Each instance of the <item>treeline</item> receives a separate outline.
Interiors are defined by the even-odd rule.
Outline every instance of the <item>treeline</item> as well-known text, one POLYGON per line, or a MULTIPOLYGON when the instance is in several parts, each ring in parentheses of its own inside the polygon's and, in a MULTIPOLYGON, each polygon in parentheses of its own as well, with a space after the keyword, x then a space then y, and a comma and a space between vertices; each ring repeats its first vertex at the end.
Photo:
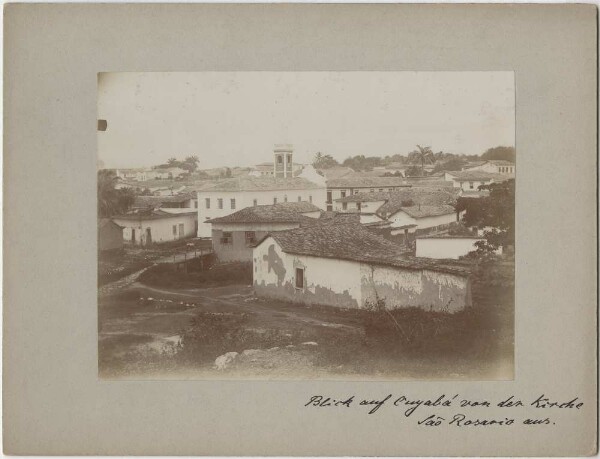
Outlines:
POLYGON ((153 168, 157 169, 164 169, 173 167, 177 167, 187 171, 191 173, 198 169, 199 159, 197 156, 193 155, 191 156, 187 156, 184 160, 179 160, 174 157, 169 158, 166 163, 158 165, 153 168))
POLYGON ((343 166, 351 168, 356 171, 370 171, 377 167, 384 167, 392 165, 406 165, 415 166, 408 169, 413 175, 421 175, 424 165, 434 165, 433 173, 443 170, 459 170, 470 161, 483 160, 506 160, 515 162, 516 154, 514 147, 500 146, 488 149, 480 155, 469 155, 449 153, 441 151, 435 152, 429 147, 416 146, 418 147, 407 155, 399 154, 384 156, 372 156, 358 155, 346 158, 343 162, 339 162, 330 155, 319 152, 314 156, 313 166, 318 169, 325 169, 338 166, 343 166))

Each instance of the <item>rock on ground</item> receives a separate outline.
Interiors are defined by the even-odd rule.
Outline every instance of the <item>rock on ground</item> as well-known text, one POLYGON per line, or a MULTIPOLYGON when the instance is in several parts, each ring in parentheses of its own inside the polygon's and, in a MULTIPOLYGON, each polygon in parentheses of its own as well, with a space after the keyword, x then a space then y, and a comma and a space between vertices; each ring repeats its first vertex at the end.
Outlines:
POLYGON ((215 361, 215 366, 217 370, 223 370, 229 367, 234 361, 238 356, 238 352, 229 352, 227 353, 222 355, 218 357, 215 361))

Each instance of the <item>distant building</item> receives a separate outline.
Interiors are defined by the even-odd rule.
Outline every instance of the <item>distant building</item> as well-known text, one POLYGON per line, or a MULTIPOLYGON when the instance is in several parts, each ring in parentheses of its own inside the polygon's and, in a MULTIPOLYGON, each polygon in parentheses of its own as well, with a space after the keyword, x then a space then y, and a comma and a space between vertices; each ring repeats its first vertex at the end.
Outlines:
POLYGON ((491 173, 479 170, 465 170, 467 171, 449 172, 445 172, 445 180, 453 183, 453 188, 460 188, 465 191, 478 190, 478 187, 484 185, 489 185, 493 183, 498 183, 513 178, 506 174, 491 173))
POLYGON ((109 218, 100 218, 98 221, 98 250, 101 252, 106 252, 117 251, 123 248, 123 228, 109 218))
MULTIPOLYGON (((197 191, 199 231, 197 237, 211 237, 211 225, 206 221, 213 219, 226 216, 238 210, 259 205, 269 205, 290 202, 307 202, 313 204, 321 209, 325 209, 326 189, 324 184, 315 183, 304 178, 287 176, 282 178, 277 172, 277 176, 265 177, 242 176, 208 183, 200 187, 197 191)), ((282 174, 288 175, 287 167, 277 161, 288 161, 288 154, 292 159, 288 162, 293 165, 293 157, 290 151, 275 148, 273 169, 280 170, 282 174)))
POLYGON ((471 305, 471 287, 468 268, 437 261, 410 258, 402 247, 372 233, 359 224, 339 224, 335 225, 315 225, 270 233, 258 243, 253 252, 253 280, 255 292, 259 296, 309 304, 320 304, 348 308, 361 308, 383 298, 387 308, 404 307, 416 307, 431 311, 459 311, 471 305))
POLYGON ((389 222, 393 235, 400 234, 395 230, 400 230, 407 235, 419 231, 427 230, 452 223, 457 220, 453 206, 456 202, 456 192, 423 188, 405 188, 398 191, 369 193, 360 193, 337 199, 335 203, 335 210, 341 212, 356 212, 361 214, 361 223, 371 223, 379 220, 389 222), (363 215, 372 217, 362 219, 363 215))
POLYGON ((113 217, 113 221, 123 228, 123 241, 138 245, 149 245, 155 243, 164 243, 196 236, 197 228, 197 212, 193 210, 183 213, 173 213, 160 210, 140 211, 113 217))
POLYGON ((297 228, 303 225, 313 224, 319 220, 321 210, 314 205, 307 202, 289 202, 273 205, 261 205, 254 207, 248 207, 223 217, 219 217, 208 221, 212 226, 212 239, 214 251, 219 261, 251 261, 253 246, 256 242, 264 237, 268 232, 297 228))
POLYGON ((413 228, 414 232, 418 232, 437 230, 445 228, 454 223, 459 222, 465 211, 457 213, 454 207, 450 205, 414 205, 400 208, 387 218, 391 223, 391 227, 398 229, 403 228, 403 232, 412 232, 409 228, 413 228))
POLYGON ((495 174, 512 175, 516 174, 516 166, 514 162, 503 160, 488 160, 479 163, 468 165, 462 169, 465 171, 481 171, 495 174))
POLYGON ((327 180, 327 210, 334 210, 334 200, 363 192, 363 193, 374 192, 396 191, 403 188, 409 187, 401 177, 381 177, 363 176, 356 174, 344 176, 340 178, 327 180))

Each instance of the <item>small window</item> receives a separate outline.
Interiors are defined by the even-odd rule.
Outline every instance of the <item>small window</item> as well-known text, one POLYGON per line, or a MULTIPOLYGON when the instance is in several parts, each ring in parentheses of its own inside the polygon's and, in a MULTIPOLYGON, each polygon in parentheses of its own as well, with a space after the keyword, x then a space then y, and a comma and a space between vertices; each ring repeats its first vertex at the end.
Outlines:
POLYGON ((354 190, 354 193, 355 195, 359 193, 359 192, 358 188, 357 190, 354 190))
POLYGON ((288 198, 287 195, 284 195, 284 202, 288 203, 286 202, 288 202, 288 198))
POLYGON ((230 232, 223 232, 222 235, 220 242, 224 245, 233 243, 232 242, 232 233, 230 232))
POLYGON ((312 203, 313 202, 312 199, 312 195, 310 195, 309 198, 309 202, 312 203))
POLYGON ((473 182, 469 182, 469 188, 472 189, 474 188, 474 184, 473 182))
POLYGON ((289 155, 288 153, 287 158, 287 163, 290 164, 292 163, 292 155, 289 155))
POLYGON ((223 209, 223 200, 222 198, 218 198, 218 207, 219 209, 223 209))
POLYGON ((210 209, 210 198, 205 198, 205 203, 206 209, 210 209))
POLYGON ((345 202, 342 203, 342 208, 343 210, 347 210, 347 203, 345 202))
POLYGON ((246 231, 245 234, 245 240, 247 245, 254 244, 256 241, 256 236, 254 231, 246 231))
POLYGON ((277 204, 277 197, 274 197, 273 200, 273 204, 277 204))
POLYGON ((297 200, 299 201, 297 202, 301 202, 301 196, 298 196, 297 200))
POLYGON ((302 268, 296 268, 296 288, 301 289, 305 288, 304 287, 304 269, 302 268))
POLYGON ((382 192, 384 191, 383 188, 381 188, 377 191, 382 192))
POLYGON ((347 197, 346 196, 346 192, 347 191, 343 190, 341 192, 341 198, 347 197))
POLYGON ((233 211, 236 207, 236 201, 233 197, 230 201, 231 208, 233 211))
POLYGON ((327 205, 327 211, 332 211, 333 209, 332 205, 327 205))
POLYGON ((173 225, 172 228, 172 232, 175 237, 177 234, 177 225, 173 225))
POLYGON ((358 210, 360 211, 361 209, 361 202, 358 202, 356 203, 357 209, 358 210))
POLYGON ((376 190, 373 188, 371 188, 370 191, 372 193, 376 190))
POLYGON ((332 201, 332 191, 327 191, 327 203, 331 203, 332 201))
POLYGON ((257 199, 254 199, 253 202, 253 206, 257 206, 258 204, 257 199))
POLYGON ((283 159, 281 155, 278 155, 277 158, 277 162, 278 164, 282 164, 283 163, 283 159))
POLYGON ((198 206, 198 201, 195 200, 194 203, 194 208, 196 208, 197 210, 198 206))
POLYGON ((388 191, 392 192, 394 189, 393 188, 389 188, 388 191))

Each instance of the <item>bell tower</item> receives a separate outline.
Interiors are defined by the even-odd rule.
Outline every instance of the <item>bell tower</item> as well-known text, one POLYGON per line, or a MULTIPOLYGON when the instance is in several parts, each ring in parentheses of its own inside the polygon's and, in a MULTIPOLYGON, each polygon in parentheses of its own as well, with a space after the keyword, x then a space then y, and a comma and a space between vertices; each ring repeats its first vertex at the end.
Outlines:
POLYGON ((276 144, 274 150, 274 177, 278 178, 282 178, 293 177, 293 146, 289 144, 276 144))

